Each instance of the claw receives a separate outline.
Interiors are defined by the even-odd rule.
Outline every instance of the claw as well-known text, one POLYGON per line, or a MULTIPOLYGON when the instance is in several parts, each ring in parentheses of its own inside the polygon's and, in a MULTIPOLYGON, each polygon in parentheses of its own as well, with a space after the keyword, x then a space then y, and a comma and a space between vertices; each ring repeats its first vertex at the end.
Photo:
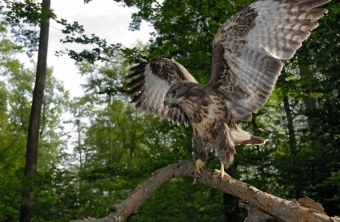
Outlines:
POLYGON ((217 169, 216 168, 214 173, 216 174, 220 174, 222 179, 225 177, 228 179, 231 179, 232 177, 224 171, 224 163, 221 162, 221 169, 219 170, 217 169))
POLYGON ((198 173, 202 173, 202 169, 205 165, 203 161, 199 159, 197 159, 195 165, 196 163, 196 169, 198 173))

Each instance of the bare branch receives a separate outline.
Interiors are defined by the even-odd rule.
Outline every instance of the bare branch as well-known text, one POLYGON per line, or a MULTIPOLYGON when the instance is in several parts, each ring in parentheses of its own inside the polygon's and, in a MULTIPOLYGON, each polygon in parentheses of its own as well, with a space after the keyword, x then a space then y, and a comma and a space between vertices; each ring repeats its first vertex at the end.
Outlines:
POLYGON ((113 212, 103 218, 97 219, 91 218, 76 220, 72 222, 84 221, 99 222, 119 222, 124 221, 127 217, 138 209, 140 205, 144 203, 158 188, 166 182, 172 179, 187 176, 194 178, 200 183, 217 190, 226 193, 236 196, 250 204, 251 206, 283 221, 292 222, 326 222, 336 221, 340 222, 339 218, 331 218, 324 213, 316 210, 318 208, 307 208, 301 205, 296 201, 289 201, 264 192, 246 183, 233 179, 222 178, 211 171, 206 169, 202 169, 202 174, 198 174, 196 171, 195 164, 190 161, 182 161, 160 169, 154 172, 151 177, 137 187, 131 195, 127 199, 113 207, 113 212))

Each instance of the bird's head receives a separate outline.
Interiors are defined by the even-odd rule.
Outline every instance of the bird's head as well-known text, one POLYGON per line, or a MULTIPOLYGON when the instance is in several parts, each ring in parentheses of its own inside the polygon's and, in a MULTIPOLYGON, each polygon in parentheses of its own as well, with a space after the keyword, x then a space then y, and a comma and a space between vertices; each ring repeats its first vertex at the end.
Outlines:
POLYGON ((164 101, 164 105, 170 105, 177 104, 179 105, 187 91, 191 88, 189 85, 189 88, 185 81, 180 81, 182 82, 178 82, 171 86, 166 95, 164 101))

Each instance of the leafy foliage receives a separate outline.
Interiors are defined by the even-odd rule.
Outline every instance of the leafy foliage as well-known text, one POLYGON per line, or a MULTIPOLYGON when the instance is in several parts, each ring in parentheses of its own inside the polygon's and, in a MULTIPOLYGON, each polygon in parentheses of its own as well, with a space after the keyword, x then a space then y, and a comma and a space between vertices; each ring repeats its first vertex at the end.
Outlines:
MULTIPOLYGON (((4 51, 0 50, 1 57, 4 59, 1 62, 1 68, 2 72, 0 76, 1 94, 1 125, 0 138, 2 142, 0 146, 0 151, 2 158, 0 165, 0 178, 3 181, 0 186, 2 194, 0 198, 0 211, 5 213, 0 214, 0 220, 17 220, 19 211, 18 207, 21 199, 22 182, 24 170, 24 161, 28 123, 30 108, 30 101, 32 97, 32 90, 34 70, 27 68, 16 59, 12 57, 10 52, 16 48, 6 37, 4 30, 0 35, 0 41, 3 46, 4 51)), ((44 188, 49 187, 45 184, 48 182, 43 175, 49 175, 58 163, 58 151, 57 147, 62 143, 59 139, 60 135, 59 126, 60 116, 65 106, 68 95, 58 81, 53 78, 50 71, 48 78, 44 103, 44 110, 42 118, 42 125, 40 131, 41 138, 39 160, 39 174, 41 178, 39 186, 37 189, 38 196, 46 192, 44 188)))

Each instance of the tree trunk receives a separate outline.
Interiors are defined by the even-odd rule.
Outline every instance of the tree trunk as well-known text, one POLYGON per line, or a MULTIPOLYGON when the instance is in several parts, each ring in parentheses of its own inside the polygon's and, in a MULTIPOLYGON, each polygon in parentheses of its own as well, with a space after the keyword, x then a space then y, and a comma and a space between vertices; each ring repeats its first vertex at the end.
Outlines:
MULTIPOLYGON (((289 139, 290 154, 292 159, 296 158, 298 153, 297 144, 294 126, 293 122, 293 118, 290 107, 288 96, 285 96, 283 100, 285 113, 286 113, 289 139)), ((295 193, 295 197, 300 199, 303 195, 302 188, 300 182, 301 177, 300 176, 300 171, 298 167, 294 167, 296 168, 293 171, 293 180, 295 193)))
POLYGON ((130 156, 133 156, 135 150, 136 144, 135 133, 136 135, 136 123, 133 117, 132 113, 133 111, 129 105, 128 107, 128 111, 130 123, 130 142, 129 146, 130 150, 130 156))
MULTIPOLYGON (((318 99, 316 98, 305 97, 303 100, 305 105, 305 114, 307 117, 308 127, 309 131, 310 141, 312 141, 310 146, 313 152, 313 153, 317 154, 321 151, 319 150, 322 146, 321 147, 318 143, 318 136, 320 132, 319 133, 320 126, 319 128, 320 119, 318 115, 318 107, 319 109, 318 99)), ((313 74, 309 68, 307 64, 301 64, 300 67, 300 74, 302 79, 306 81, 309 80, 309 82, 315 78, 313 74)), ((316 168, 317 162, 314 157, 312 160, 312 164, 311 181, 314 185, 316 182, 316 168)))
POLYGON ((23 185, 22 200, 20 211, 20 221, 22 222, 31 221, 33 213, 34 183, 37 166, 38 147, 39 135, 40 122, 41 116, 41 111, 43 100, 46 77, 47 56, 48 48, 49 24, 49 18, 45 16, 50 9, 50 0, 42 0, 42 13, 40 26, 41 26, 39 41, 39 46, 37 67, 36 74, 36 80, 34 88, 33 95, 32 105, 28 130, 27 144, 26 151, 26 160, 24 181, 23 185))
MULTIPOLYGON (((224 216, 224 222, 238 222, 240 221, 239 210, 240 212, 239 205, 239 198, 230 194, 224 193, 223 192, 223 196, 224 216)), ((228 168, 226 172, 233 178, 237 177, 236 176, 236 168, 235 163, 228 168)))

